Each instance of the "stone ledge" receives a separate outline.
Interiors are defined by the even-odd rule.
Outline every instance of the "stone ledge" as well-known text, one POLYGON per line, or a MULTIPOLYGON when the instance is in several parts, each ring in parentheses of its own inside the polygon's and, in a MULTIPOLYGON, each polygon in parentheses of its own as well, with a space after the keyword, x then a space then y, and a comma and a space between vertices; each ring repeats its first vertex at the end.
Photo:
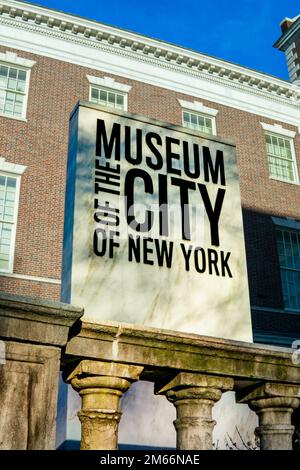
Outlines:
POLYGON ((58 346, 65 346, 68 340, 69 330, 77 320, 79 320, 83 314, 83 310, 79 308, 66 304, 57 302, 40 300, 35 298, 11 295, 4 293, 0 293, 0 338, 11 340, 20 340, 28 342, 58 346))
POLYGON ((265 380, 291 384, 300 382, 300 366, 292 363, 292 350, 290 349, 223 339, 186 333, 148 328, 141 326, 108 322, 103 324, 82 323, 80 331, 67 344, 64 360, 69 361, 87 358, 141 365, 145 367, 141 378, 152 380, 153 369, 164 374, 175 374, 180 371, 203 373, 231 377, 235 378, 235 390, 265 380))

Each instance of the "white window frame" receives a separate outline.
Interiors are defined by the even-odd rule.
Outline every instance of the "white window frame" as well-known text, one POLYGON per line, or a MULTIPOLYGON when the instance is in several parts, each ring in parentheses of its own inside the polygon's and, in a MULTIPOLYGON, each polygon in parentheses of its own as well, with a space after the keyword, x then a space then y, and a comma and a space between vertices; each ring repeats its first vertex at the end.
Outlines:
MULTIPOLYGON (((269 178, 273 180, 282 182, 290 184, 299 185, 299 176, 295 148, 294 143, 294 139, 296 132, 288 130, 277 124, 272 125, 264 123, 261 123, 261 125, 264 130, 264 137, 267 135, 273 135, 278 138, 283 138, 290 141, 291 152, 292 156, 292 160, 291 161, 293 165, 295 179, 292 181, 286 179, 280 178, 270 174, 269 162, 267 160, 269 174, 269 178)), ((268 159, 267 147, 265 141, 265 146, 267 157, 268 159)))
MULTIPOLYGON (((184 126, 183 113, 183 112, 187 112, 196 114, 202 116, 202 117, 211 119, 212 125, 212 134, 206 133, 204 134, 206 135, 210 135, 217 136, 216 117, 218 110, 205 106, 204 106, 202 102, 195 101, 191 102, 183 100, 178 99, 178 101, 182 108, 182 123, 184 126)), ((197 131, 200 132, 202 131, 197 131)))
MULTIPOLYGON (((108 77, 101 78, 88 75, 87 74, 87 78, 90 84, 89 93, 89 100, 91 101, 92 88, 97 88, 97 89, 115 93, 116 94, 121 94, 124 98, 124 111, 128 111, 128 94, 132 87, 128 85, 121 83, 115 81, 115 79, 108 77)), ((118 109, 119 108, 111 107, 114 109, 118 109)))
POLYGON ((29 85, 30 81, 31 69, 36 62, 31 60, 20 57, 15 53, 9 52, 4 53, 0 53, 0 65, 4 65, 4 66, 17 68, 26 71, 26 78, 24 96, 23 107, 22 112, 22 116, 17 116, 9 115, 3 112, 0 112, 0 116, 6 118, 24 121, 27 121, 26 117, 27 113, 28 98, 29 92, 29 85))
POLYGON ((15 208, 14 213, 14 217, 12 222, 10 222, 13 226, 12 230, 11 241, 9 256, 9 265, 7 269, 0 268, 0 277, 2 273, 13 273, 14 260, 15 250, 15 246, 17 226, 20 192, 21 176, 25 171, 27 167, 22 165, 15 164, 8 162, 6 162, 4 158, 0 156, 0 175, 16 178, 15 208))

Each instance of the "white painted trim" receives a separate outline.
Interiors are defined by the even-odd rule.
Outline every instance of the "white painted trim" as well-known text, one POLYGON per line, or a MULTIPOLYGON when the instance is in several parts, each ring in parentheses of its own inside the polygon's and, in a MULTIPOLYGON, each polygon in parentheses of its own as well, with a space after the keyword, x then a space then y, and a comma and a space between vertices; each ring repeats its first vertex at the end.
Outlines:
POLYGON ((97 86, 107 88, 118 91, 122 93, 127 93, 131 90, 132 86, 117 82, 115 79, 108 77, 101 78, 88 75, 87 74, 87 78, 90 83, 97 86))
POLYGON ((300 123, 299 103, 300 97, 300 88, 286 81, 192 51, 88 20, 30 5, 7 0, 0 7, 1 43, 5 46, 21 50, 95 69, 107 73, 120 76, 169 89, 195 97, 218 103, 299 127, 300 123), (30 16, 25 12, 31 11, 30 16), (12 7, 17 4, 18 9, 12 7))
POLYGON ((206 74, 218 75, 224 77, 228 81, 237 81, 253 87, 263 88, 269 93, 289 94, 291 85, 285 81, 263 73, 235 64, 161 41, 153 39, 93 21, 37 6, 7 0, 0 5, 1 23, 16 28, 34 32, 46 36, 70 41, 76 44, 84 44, 91 48, 101 48, 109 46, 111 50, 122 50, 127 53, 132 52, 132 57, 148 57, 157 62, 174 63, 179 64, 182 68, 202 70, 206 74), (269 84, 272 84, 272 89, 268 90, 269 84), (18 9, 14 8, 18 4, 18 9))
POLYGON ((9 258, 9 265, 7 270, 1 270, 0 272, 4 272, 11 273, 13 272, 14 261, 15 247, 16 234, 18 218, 19 201, 20 195, 20 189, 21 175, 23 174, 27 167, 22 165, 14 164, 15 163, 6 162, 4 158, 0 156, 0 174, 7 176, 16 178, 16 186, 15 201, 14 216, 13 220, 10 224, 12 225, 12 229, 10 249, 9 258))
POLYGON ((0 157, 0 172, 11 173, 9 174, 18 175, 22 175, 25 171, 27 167, 27 166, 17 164, 9 162, 8 162, 4 159, 6 158, 0 157))
POLYGON ((0 117, 2 118, 6 118, 15 120, 23 122, 27 122, 28 120, 25 118, 20 117, 16 116, 12 116, 4 114, 5 113, 0 113, 0 117))
POLYGON ((4 113, 0 113, 0 116, 7 117, 18 120, 27 121, 26 117, 27 111, 27 107, 29 90, 29 86, 31 69, 36 62, 34 61, 18 57, 16 53, 8 52, 4 53, 0 53, 0 62, 8 65, 9 66, 15 66, 19 68, 19 69, 23 69, 26 73, 25 90, 21 93, 24 98, 23 102, 22 111, 22 117, 18 116, 8 115, 4 113))
POLYGON ((292 160, 295 178, 295 180, 293 181, 286 180, 269 174, 270 179, 290 184, 299 185, 299 178, 297 162, 293 138, 295 137, 296 133, 283 128, 281 125, 272 125, 261 123, 262 127, 264 128, 265 132, 272 135, 273 133, 277 137, 284 137, 290 139, 290 144, 292 156, 292 160))
MULTIPOLYGON (((283 183, 290 184, 294 185, 299 186, 300 184, 297 177, 297 181, 293 181, 285 180, 284 179, 269 175, 269 179, 272 180, 283 183)), ((295 171, 296 175, 298 175, 297 167, 295 162, 294 161, 295 167, 295 171)))
MULTIPOLYGON (((214 116, 210 116, 203 113, 200 113, 197 111, 190 110, 186 109, 182 109, 182 126, 185 127, 184 122, 183 114, 185 111, 189 113, 194 113, 210 119, 212 124, 212 133, 201 132, 201 130, 197 129, 194 130, 197 132, 203 133, 203 135, 211 135, 215 136, 217 135, 216 124, 216 120, 214 116)), ((192 129, 188 127, 186 127, 189 129, 192 129)))
POLYGON ((0 269, 0 273, 13 273, 14 260, 15 246, 16 234, 18 215, 19 202, 20 188, 20 183, 21 175, 17 174, 9 173, 2 171, 1 174, 7 177, 12 177, 16 179, 16 188, 15 199, 14 216, 12 222, 8 222, 6 223, 12 227, 10 246, 9 259, 8 269, 0 269))
POLYGON ((218 112, 218 110, 208 107, 203 105, 203 103, 196 101, 191 102, 179 99, 178 100, 179 104, 180 102, 181 107, 187 110, 195 111, 206 115, 212 116, 216 116, 218 112))
POLYGON ((14 273, 7 273, 0 271, 0 277, 6 277, 20 279, 37 282, 59 285, 61 284, 61 281, 58 279, 49 278, 39 277, 27 275, 18 274, 14 273))
POLYGON ((6 51, 8 52, 2 53, 0 53, 0 62, 6 62, 12 65, 16 65, 18 67, 23 67, 27 69, 32 68, 36 62, 31 60, 20 57, 15 53, 6 51))
MULTIPOLYGON (((115 90, 111 90, 113 94, 114 93, 117 94, 122 95, 124 99, 123 102, 123 106, 122 110, 127 111, 128 111, 128 97, 127 93, 118 92, 115 90)), ((92 101, 92 88, 99 88, 99 90, 104 90, 108 92, 110 91, 110 89, 105 87, 91 84, 89 90, 89 101, 92 101)), ((118 109, 113 106, 110 108, 114 109, 118 109)), ((105 106, 110 107, 109 103, 105 106)))
POLYGON ((273 125, 267 124, 262 122, 259 124, 261 124, 264 130, 273 133, 278 134, 282 136, 286 136, 290 138, 294 138, 296 134, 296 132, 283 128, 282 125, 275 124, 273 125))

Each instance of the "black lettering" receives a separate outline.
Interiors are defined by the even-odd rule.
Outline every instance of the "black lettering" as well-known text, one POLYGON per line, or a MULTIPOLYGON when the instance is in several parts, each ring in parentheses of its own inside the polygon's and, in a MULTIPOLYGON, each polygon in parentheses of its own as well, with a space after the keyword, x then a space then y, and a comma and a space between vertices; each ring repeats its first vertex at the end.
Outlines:
POLYGON ((119 226, 120 220, 118 216, 114 214, 102 211, 96 211, 94 215, 94 218, 95 222, 100 223, 106 226, 119 226))
POLYGON ((182 225, 182 238, 185 240, 191 240, 190 229, 189 206, 189 201, 188 190, 196 190, 196 184, 190 181, 186 181, 172 176, 171 181, 172 185, 180 187, 180 197, 182 225))
POLYGON ((225 194, 225 189, 219 188, 217 194, 214 209, 212 207, 206 186, 198 183, 198 187, 200 191, 206 211, 208 217, 210 222, 211 245, 218 246, 220 245, 219 240, 219 233, 218 224, 223 202, 225 194))
POLYGON ((189 245, 188 250, 186 250, 186 248, 184 244, 182 243, 180 243, 180 246, 184 257, 185 263, 185 267, 186 271, 189 271, 189 260, 191 256, 192 250, 192 245, 189 245))
POLYGON ((120 186, 120 175, 117 175, 104 172, 97 171, 96 173, 95 182, 108 185, 111 186, 120 186))
POLYGON ((184 167, 184 171, 187 176, 195 179, 199 178, 200 174, 200 164, 199 151, 199 147, 197 144, 193 144, 193 152, 194 160, 193 165, 191 165, 189 155, 189 146, 188 142, 184 141, 183 142, 183 151, 184 167), (195 168, 192 172, 191 167, 191 166, 195 168))
POLYGON ((217 264, 218 262, 218 255, 217 251, 212 249, 208 249, 208 260, 209 274, 213 274, 213 270, 212 267, 214 267, 216 275, 219 276, 219 272, 217 264))
POLYGON ((163 266, 165 261, 166 266, 170 269, 172 265, 173 249, 173 241, 170 241, 169 243, 165 240, 158 241, 160 240, 156 239, 154 241, 155 243, 157 255, 158 263, 159 266, 163 266), (169 245, 169 250, 168 248, 169 245))
POLYGON ((226 185, 223 153, 220 149, 216 151, 215 166, 213 164, 209 148, 203 145, 203 154, 204 176, 204 181, 209 182, 211 177, 212 183, 217 184, 219 179, 220 174, 220 184, 224 186, 226 185))
POLYGON ((204 249, 200 247, 196 247, 194 250, 194 256, 195 268, 198 273, 204 273, 206 269, 206 258, 204 249), (200 268, 199 261, 199 251, 201 254, 201 266, 200 268))
POLYGON ((135 159, 132 155, 131 148, 132 144, 131 133, 131 129, 129 126, 125 126, 125 159, 130 163, 134 165, 139 165, 142 161, 142 130, 140 129, 136 129, 136 155, 135 159))
POLYGON ((120 191, 118 190, 114 190, 110 188, 105 188, 100 184, 96 181, 95 184, 94 190, 97 195, 99 192, 103 192, 107 193, 120 195, 120 191))
POLYGON ((154 170, 160 170, 163 166, 163 158, 161 154, 157 148, 153 143, 152 141, 154 140, 156 141, 156 145, 162 146, 162 140, 159 134, 153 133, 155 132, 151 132, 146 134, 146 143, 149 149, 156 158, 156 163, 151 157, 147 156, 146 158, 146 162, 149 168, 153 169, 154 170))
POLYGON ((109 231, 109 257, 112 258, 113 258, 114 251, 114 247, 119 247, 119 243, 115 242, 114 239, 115 236, 119 236, 120 234, 119 232, 115 231, 109 231))
POLYGON ((229 258, 231 254, 232 253, 228 252, 226 253, 226 257, 224 258, 225 255, 223 251, 221 251, 221 268, 222 276, 225 277, 227 271, 228 276, 231 278, 233 277, 230 269, 228 265, 229 258))
POLYGON ((153 265, 155 261, 148 259, 148 255, 151 254, 153 254, 153 249, 148 246, 148 242, 153 243, 153 239, 151 238, 143 238, 143 260, 144 264, 151 265, 153 265))
POLYGON ((125 178, 125 187, 124 191, 125 197, 125 212, 127 220, 128 225, 132 228, 139 232, 148 232, 152 228, 154 220, 154 216, 153 211, 145 211, 145 218, 142 224, 136 221, 134 210, 134 184, 136 178, 141 178, 144 182, 145 193, 149 194, 153 194, 153 185, 152 180, 149 174, 143 170, 134 168, 128 171, 125 178))
POLYGON ((167 175, 158 174, 158 181, 159 203, 159 234, 162 236, 168 236, 169 231, 168 210, 168 205, 167 182, 167 175))
POLYGON ((120 134, 120 124, 114 123, 113 125, 109 142, 108 141, 105 124, 105 121, 101 119, 97 119, 96 146, 96 156, 105 156, 106 159, 111 158, 114 147, 115 149, 115 160, 120 162, 120 141, 121 143, 120 134), (102 155, 102 153, 102 147, 104 151, 102 155))
POLYGON ((128 260, 131 262, 133 259, 133 255, 135 260, 138 263, 140 263, 140 238, 139 236, 135 238, 134 239, 132 235, 129 235, 128 240, 128 260))
POLYGON ((173 167, 173 160, 178 161, 179 161, 180 155, 172 151, 172 144, 176 145, 180 145, 180 140, 170 137, 166 137, 166 152, 167 172, 170 173, 180 175, 181 175, 181 170, 173 167))
POLYGON ((104 256, 104 255, 106 251, 106 240, 107 242, 106 232, 105 230, 101 228, 97 228, 94 232, 93 242, 93 246, 94 252, 97 256, 104 256), (101 234, 102 238, 102 248, 100 251, 99 246, 99 234, 101 234))

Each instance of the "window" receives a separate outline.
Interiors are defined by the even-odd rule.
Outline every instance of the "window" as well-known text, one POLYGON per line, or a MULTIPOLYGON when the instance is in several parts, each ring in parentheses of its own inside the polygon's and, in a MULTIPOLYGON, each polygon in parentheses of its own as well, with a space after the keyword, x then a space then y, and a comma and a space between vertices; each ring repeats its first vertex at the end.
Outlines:
POLYGON ((90 100, 95 103, 116 108, 117 109, 125 109, 124 104, 124 95, 107 90, 91 86, 91 98, 90 100))
POLYGON ((287 129, 278 124, 271 125, 262 122, 261 124, 265 132, 265 137, 266 149, 268 161, 270 178, 273 178, 282 181, 292 183, 298 183, 298 177, 293 139, 297 133, 287 129))
POLYGON ((26 167, 21 165, 6 162, 5 159, 0 157, 0 272, 12 272, 16 229, 17 218, 19 197, 20 179, 20 175, 25 171, 26 167))
POLYGON ((113 78, 107 77, 101 78, 87 75, 88 80, 90 83, 90 95, 89 99, 93 102, 105 106, 112 107, 116 109, 123 110, 127 111, 128 97, 128 93, 131 88, 131 86, 121 83, 116 82, 113 78))
POLYGON ((0 173, 0 270, 9 271, 10 267, 11 255, 13 238, 13 234, 15 222, 16 204, 17 182, 17 178, 15 177, 5 175, 0 173))
POLYGON ((290 138, 270 133, 266 133, 265 136, 266 145, 270 176, 277 179, 290 182, 297 182, 297 175, 295 157, 294 149, 293 144, 293 140, 290 138))
POLYGON ((284 306, 287 309, 296 310, 300 310, 300 231, 292 230, 285 228, 277 228, 276 232, 279 256, 279 260, 281 277, 284 306))
POLYGON ((183 126, 191 129, 198 130, 201 132, 207 133, 209 134, 213 134, 212 118, 202 115, 186 111, 183 111, 183 126))
POLYGON ((36 62, 18 57, 16 53, 7 52, 5 53, 0 53, 0 113, 1 115, 17 119, 25 119, 26 115, 27 100, 29 83, 30 69, 36 62))
POLYGON ((25 70, 12 67, 2 64, 0 64, 0 113, 11 116, 22 117, 24 113, 23 112, 26 93, 26 72, 25 70))
POLYGON ((182 100, 178 100, 183 110, 182 115, 183 126, 192 129, 197 130, 204 133, 212 135, 216 135, 216 117, 218 110, 205 106, 200 102, 196 101, 190 102, 182 100))

